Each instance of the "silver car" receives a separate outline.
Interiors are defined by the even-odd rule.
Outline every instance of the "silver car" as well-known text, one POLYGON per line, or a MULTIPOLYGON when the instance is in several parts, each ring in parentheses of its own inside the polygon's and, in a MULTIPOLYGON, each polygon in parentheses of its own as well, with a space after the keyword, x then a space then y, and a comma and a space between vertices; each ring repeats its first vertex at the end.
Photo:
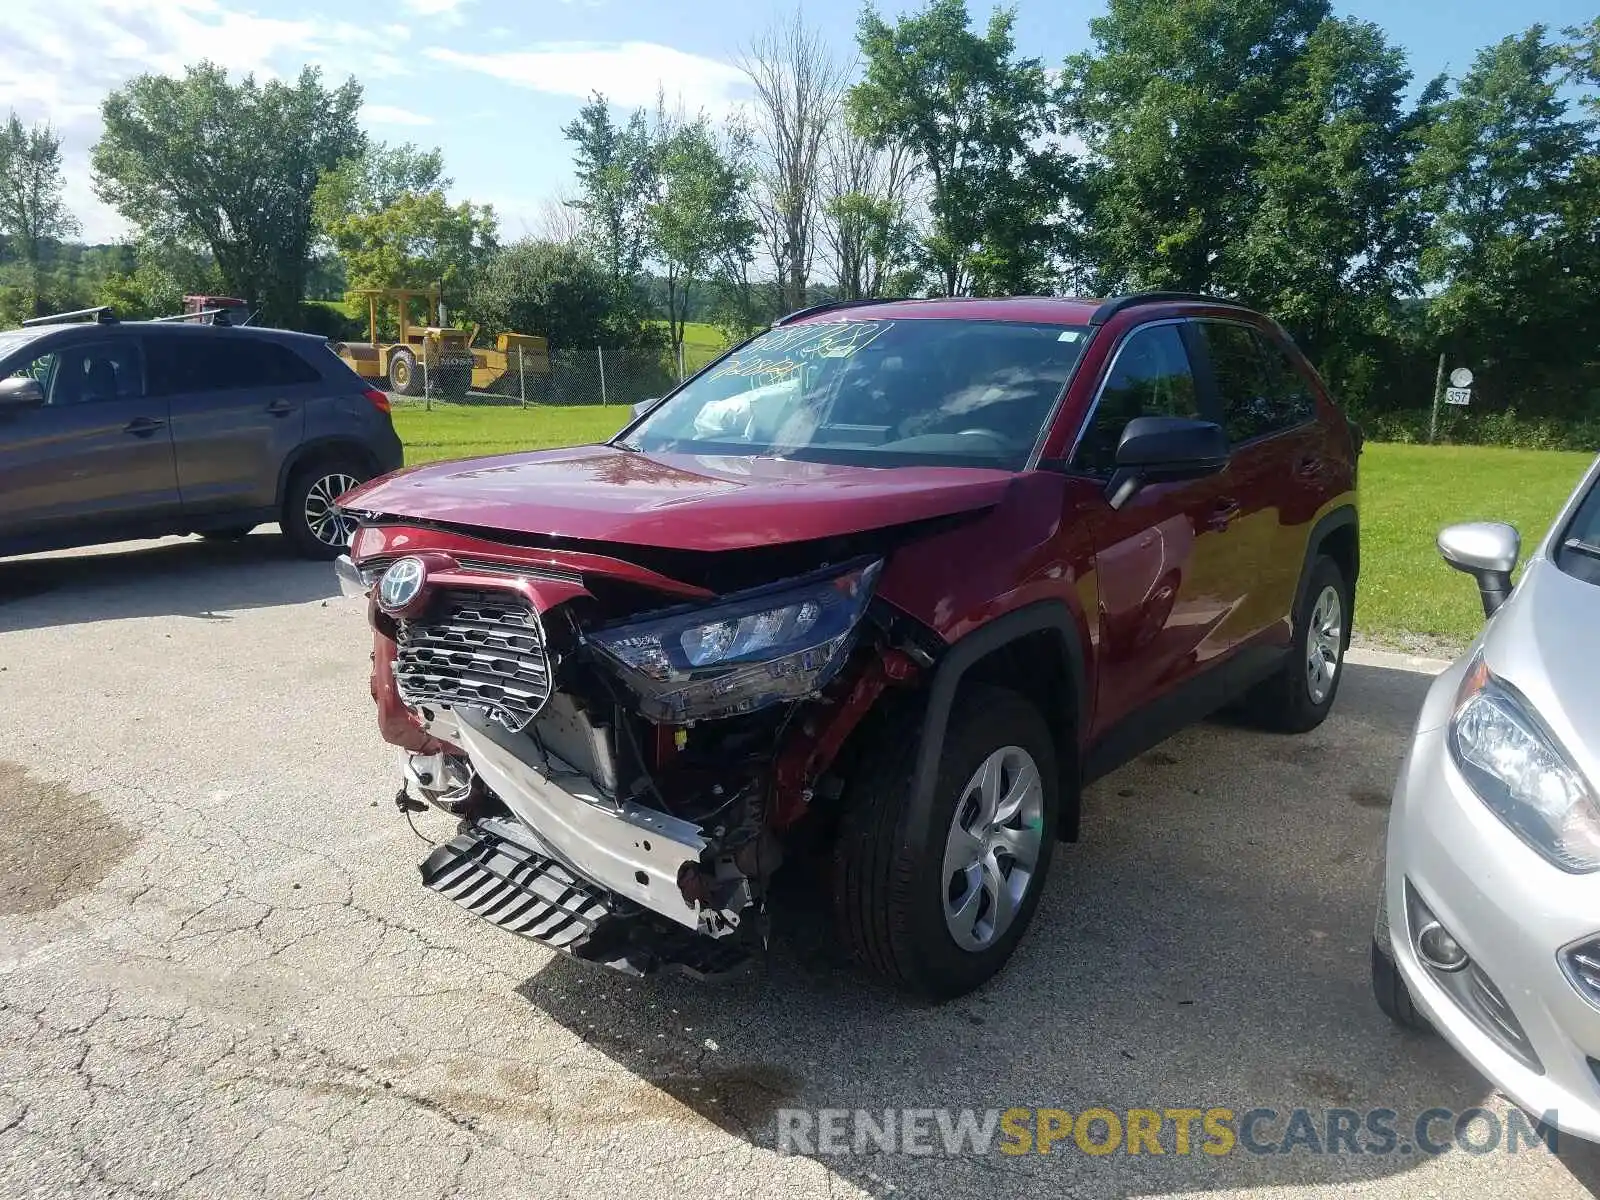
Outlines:
POLYGON ((1438 677, 1427 696, 1394 793, 1371 964, 1377 1002, 1397 1024, 1434 1027, 1500 1089, 1525 1109, 1567 1133, 1600 1141, 1600 704, 1600 464, 1595 461, 1511 589, 1520 540, 1511 526, 1487 523, 1452 526, 1439 534, 1439 550, 1449 564, 1476 577, 1488 622, 1466 655, 1438 677))

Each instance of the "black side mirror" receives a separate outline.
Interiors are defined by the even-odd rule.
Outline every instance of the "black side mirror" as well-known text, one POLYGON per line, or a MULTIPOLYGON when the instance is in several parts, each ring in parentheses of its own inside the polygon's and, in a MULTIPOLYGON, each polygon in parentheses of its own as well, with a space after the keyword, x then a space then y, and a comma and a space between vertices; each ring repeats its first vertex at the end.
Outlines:
POLYGON ((1224 431, 1214 422, 1178 417, 1138 417, 1129 422, 1122 433, 1115 456, 1116 468, 1107 487, 1108 500, 1113 508, 1120 508, 1141 488, 1149 484, 1198 478, 1218 472, 1227 465, 1228 443, 1224 431))
POLYGON ((1517 530, 1508 524, 1493 522, 1471 522, 1446 527, 1438 534, 1437 545, 1441 556, 1448 565, 1473 576, 1478 585, 1485 616, 1491 616, 1508 598, 1512 589, 1511 575, 1520 554, 1520 538, 1517 530))
POLYGON ((41 406, 46 402, 43 389, 37 379, 29 376, 13 376, 0 381, 0 409, 16 409, 41 406))
POLYGON ((641 418, 660 402, 660 398, 647 398, 634 403, 632 407, 632 415, 634 419, 641 418))

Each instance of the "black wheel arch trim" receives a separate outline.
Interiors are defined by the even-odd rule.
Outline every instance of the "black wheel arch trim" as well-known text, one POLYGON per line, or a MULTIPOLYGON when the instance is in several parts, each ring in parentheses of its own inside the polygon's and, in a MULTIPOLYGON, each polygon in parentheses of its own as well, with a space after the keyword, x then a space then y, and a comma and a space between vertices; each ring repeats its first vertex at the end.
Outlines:
MULTIPOLYGON (((1322 547, 1331 534, 1348 526, 1355 531, 1355 576, 1359 575, 1360 554, 1359 521, 1357 510, 1352 503, 1332 510, 1317 521, 1308 537, 1306 552, 1297 583, 1291 619, 1300 612, 1308 585, 1313 565, 1322 552, 1322 547)), ((1354 595, 1357 579, 1353 577, 1346 581, 1350 589, 1349 605, 1352 612, 1346 615, 1347 622, 1353 618, 1354 595)))
POLYGON ((356 439, 336 436, 327 436, 303 443, 291 452, 280 469, 277 490, 279 507, 286 501, 288 482, 300 467, 319 458, 348 458, 360 463, 375 476, 382 468, 372 449, 356 439))
POLYGON ((997 650, 1024 637, 1047 631, 1059 637, 1064 666, 1070 678, 1074 705, 1073 728, 1064 731, 1056 728, 1050 714, 1043 714, 1055 733, 1059 752, 1057 765, 1062 781, 1056 831, 1057 840, 1076 840, 1079 822, 1078 754, 1077 729, 1089 712, 1089 686, 1081 634, 1069 607, 1058 601, 1039 601, 1005 614, 953 644, 940 659, 929 687, 912 779, 911 808, 906 830, 912 845, 920 845, 926 838, 941 755, 951 711, 962 681, 972 667, 997 650))

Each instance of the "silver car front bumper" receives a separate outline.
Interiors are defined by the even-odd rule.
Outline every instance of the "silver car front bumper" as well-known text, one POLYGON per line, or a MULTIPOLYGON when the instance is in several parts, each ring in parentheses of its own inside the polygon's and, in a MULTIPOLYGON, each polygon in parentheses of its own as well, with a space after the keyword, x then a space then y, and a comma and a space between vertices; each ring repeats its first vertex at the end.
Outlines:
MULTIPOLYGON (((1443 723, 1418 730, 1395 789, 1387 840, 1385 892, 1393 956, 1415 1004, 1454 1047, 1524 1109, 1575 1136, 1600 1141, 1600 1007, 1583 995, 1561 967, 1561 950, 1600 932, 1600 876, 1568 874, 1549 864, 1508 829, 1473 792, 1451 760, 1443 723), (1500 990, 1543 1070, 1524 1064, 1465 1009, 1418 956, 1405 896, 1408 885, 1500 990)), ((1444 673, 1434 686, 1452 697, 1462 678, 1459 668, 1444 673)), ((1449 711, 1447 701, 1426 706, 1423 712, 1449 711)))

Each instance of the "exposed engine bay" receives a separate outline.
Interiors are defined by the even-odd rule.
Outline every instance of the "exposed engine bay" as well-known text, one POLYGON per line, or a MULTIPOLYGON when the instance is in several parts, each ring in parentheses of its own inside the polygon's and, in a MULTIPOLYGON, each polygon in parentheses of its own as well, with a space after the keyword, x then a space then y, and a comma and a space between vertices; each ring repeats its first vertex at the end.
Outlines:
POLYGON ((659 571, 618 548, 512 547, 461 531, 374 522, 363 527, 338 569, 346 591, 367 595, 375 639, 373 690, 385 736, 400 747, 402 810, 438 809, 459 819, 458 831, 421 865, 426 885, 512 932, 638 973, 671 964, 697 974, 718 974, 765 940, 772 878, 791 849, 791 835, 839 794, 843 784, 829 772, 851 732, 887 687, 911 684, 942 648, 937 637, 873 595, 886 555, 907 529, 783 549, 789 573, 761 585, 719 589, 777 565, 774 554, 720 555, 712 566, 663 560, 659 571))

